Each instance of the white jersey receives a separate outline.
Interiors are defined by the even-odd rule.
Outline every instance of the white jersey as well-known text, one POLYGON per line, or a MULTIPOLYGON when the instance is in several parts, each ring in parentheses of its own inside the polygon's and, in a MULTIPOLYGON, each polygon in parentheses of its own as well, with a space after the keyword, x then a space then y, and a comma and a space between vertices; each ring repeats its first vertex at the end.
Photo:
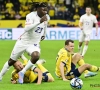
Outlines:
POLYGON ((81 16, 80 21, 80 22, 84 23, 83 24, 82 28, 83 26, 83 32, 86 33, 91 33, 92 32, 93 24, 96 23, 97 23, 97 21, 96 16, 95 16, 92 14, 89 15, 89 16, 86 14, 85 14, 81 16))
MULTIPOLYGON (((32 44, 32 43, 39 44, 40 40, 41 40, 41 36, 45 36, 46 35, 47 23, 47 22, 40 23, 40 19, 42 19, 37 15, 37 11, 29 13, 26 17, 25 27, 25 31, 20 37, 20 38, 23 42, 32 44)), ((46 15, 49 22, 50 18, 48 14, 46 15)))

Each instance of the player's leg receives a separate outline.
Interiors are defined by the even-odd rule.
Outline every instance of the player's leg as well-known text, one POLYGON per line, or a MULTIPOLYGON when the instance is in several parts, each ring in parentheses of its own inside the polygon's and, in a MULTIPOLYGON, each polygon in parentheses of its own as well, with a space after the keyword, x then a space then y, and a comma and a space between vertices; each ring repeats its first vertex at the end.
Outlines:
MULTIPOLYGON (((89 64, 85 64, 76 69, 72 70, 69 74, 68 76, 67 74, 67 78, 69 75, 70 78, 68 79, 76 77, 80 77, 82 73, 86 70, 91 70, 89 71, 97 72, 99 70, 100 72, 100 68, 99 68, 95 66, 93 66, 89 64)), ((71 64, 75 67, 73 63, 71 64)))
POLYGON ((80 54, 81 53, 75 53, 72 57, 72 62, 75 66, 79 61, 81 57, 82 58, 80 54))
POLYGON ((78 68, 78 70, 81 74, 86 70, 93 71, 91 72, 96 72, 100 70, 100 68, 96 66, 88 64, 85 64, 81 66, 78 68))
MULTIPOLYGON (((82 57, 79 53, 77 53, 72 56, 72 61, 74 65, 78 64, 80 66, 84 65, 85 63, 82 57)), ((94 73, 87 70, 84 71, 84 76, 87 77, 89 77, 97 75, 97 73, 94 73)))
POLYGON ((78 49, 80 54, 82 54, 82 45, 84 40, 84 36, 85 37, 83 32, 81 31, 79 38, 79 42, 78 49))
POLYGON ((10 58, 4 65, 0 73, 0 80, 1 82, 2 78, 9 69, 9 67, 13 65, 16 61, 15 61, 10 58))
POLYGON ((14 48, 11 54, 10 58, 4 65, 0 73, 0 79, 1 81, 3 76, 9 69, 9 67, 13 65, 16 61, 17 59, 18 61, 18 59, 23 52, 24 52, 25 48, 25 47, 22 46, 22 47, 18 45, 18 42, 14 47, 14 48))
POLYGON ((40 56, 40 48, 37 46, 32 45, 30 46, 26 49, 26 51, 31 57, 31 58, 26 65, 23 69, 21 69, 23 70, 18 73, 19 75, 19 77, 18 82, 22 84, 23 83, 24 73, 34 65, 38 60, 40 56))
POLYGON ((88 47, 88 46, 90 39, 90 34, 86 34, 85 39, 84 43, 85 41, 84 45, 85 44, 83 48, 82 56, 84 57, 85 53, 86 54, 88 47))
POLYGON ((39 69, 43 72, 44 80, 44 81, 48 80, 46 81, 50 82, 54 81, 54 79, 52 75, 50 75, 52 74, 48 72, 48 71, 42 64, 46 62, 47 61, 41 59, 36 62, 36 63, 39 69), (47 79, 45 78, 48 77, 47 79))

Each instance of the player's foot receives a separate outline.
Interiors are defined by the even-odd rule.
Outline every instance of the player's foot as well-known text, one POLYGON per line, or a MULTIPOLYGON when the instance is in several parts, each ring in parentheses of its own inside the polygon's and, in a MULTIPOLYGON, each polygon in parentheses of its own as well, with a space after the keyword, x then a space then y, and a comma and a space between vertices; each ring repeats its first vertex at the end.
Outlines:
POLYGON ((19 77, 18 82, 21 84, 23 84, 24 73, 20 72, 18 73, 19 77))
POLYGON ((43 59, 39 59, 36 63, 37 64, 43 64, 47 61, 43 59))
POLYGON ((97 73, 92 72, 88 72, 88 73, 84 75, 85 78, 92 77, 97 75, 97 73))

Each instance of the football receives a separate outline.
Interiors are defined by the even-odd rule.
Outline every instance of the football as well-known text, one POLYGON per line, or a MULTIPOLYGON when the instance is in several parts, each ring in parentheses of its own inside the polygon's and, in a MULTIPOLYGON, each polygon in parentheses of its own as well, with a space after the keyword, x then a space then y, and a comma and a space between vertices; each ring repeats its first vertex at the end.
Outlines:
POLYGON ((83 85, 83 81, 79 78, 75 77, 77 78, 73 78, 70 82, 70 85, 73 90, 80 90, 81 89, 83 85))

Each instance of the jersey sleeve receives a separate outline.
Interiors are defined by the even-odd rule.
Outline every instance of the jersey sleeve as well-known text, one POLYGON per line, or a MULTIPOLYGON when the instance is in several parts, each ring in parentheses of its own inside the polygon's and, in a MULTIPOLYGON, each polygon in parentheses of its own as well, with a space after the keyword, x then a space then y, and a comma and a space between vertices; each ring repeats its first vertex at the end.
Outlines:
POLYGON ((40 22, 35 19, 35 15, 33 15, 33 16, 29 14, 29 15, 26 16, 25 29, 25 31, 29 31, 30 30, 36 26, 40 24, 40 22), (34 18, 33 19, 33 17, 34 17, 34 18))
POLYGON ((95 16, 94 17, 94 23, 97 23, 98 22, 95 16))

